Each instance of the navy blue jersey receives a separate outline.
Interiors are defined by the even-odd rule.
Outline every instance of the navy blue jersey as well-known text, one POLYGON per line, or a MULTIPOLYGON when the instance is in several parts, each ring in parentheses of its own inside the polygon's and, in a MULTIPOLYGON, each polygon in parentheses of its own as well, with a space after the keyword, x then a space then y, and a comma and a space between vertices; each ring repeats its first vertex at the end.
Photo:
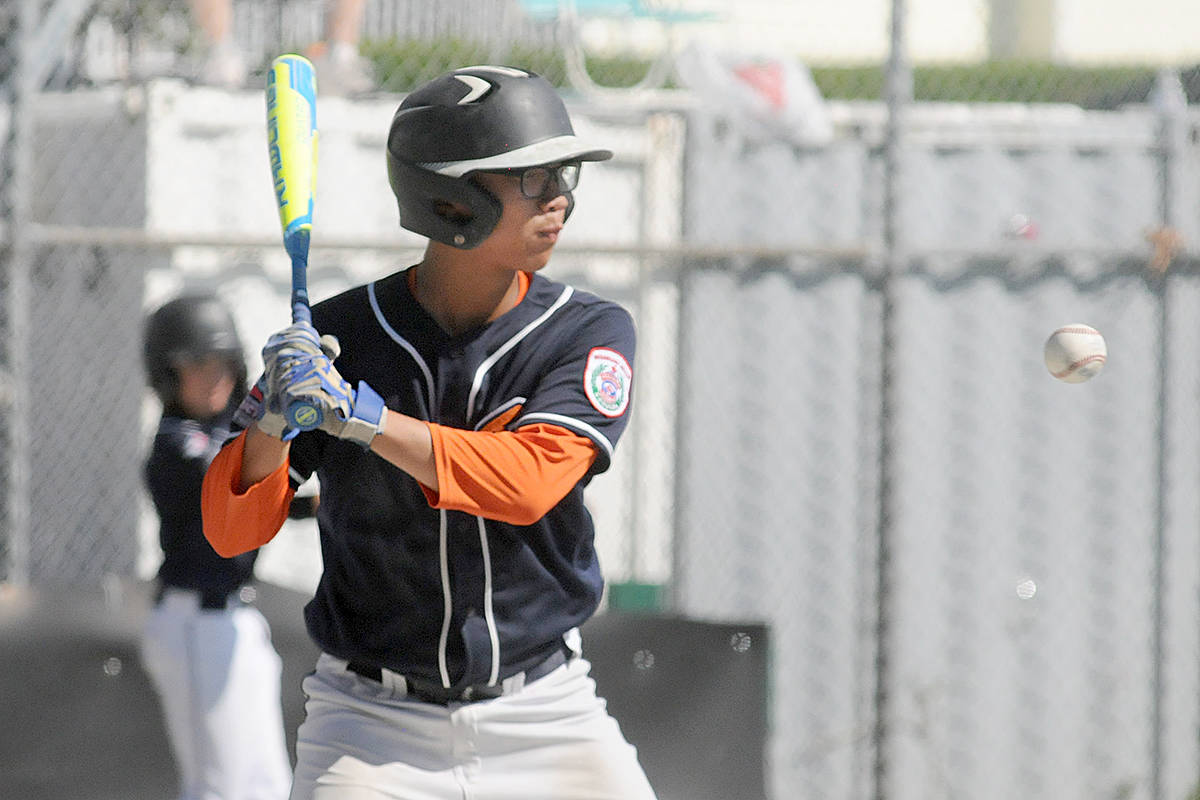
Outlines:
POLYGON ((410 294, 405 271, 368 285, 355 288, 313 307, 314 326, 323 334, 337 335, 343 349, 335 366, 352 386, 365 379, 393 411, 459 429, 479 430, 501 415, 515 412, 506 429, 537 423, 556 424, 590 439, 599 453, 588 474, 541 520, 524 526, 431 507, 417 481, 374 453, 314 430, 293 441, 290 464, 293 485, 317 472, 322 498, 317 512, 325 570, 305 616, 310 633, 325 652, 457 687, 500 679, 536 663, 561 644, 561 636, 594 614, 604 587, 594 547, 592 519, 583 504, 583 490, 591 476, 606 469, 626 422, 635 340, 633 320, 621 306, 535 275, 522 302, 498 319, 460 336, 447 335, 410 294))
POLYGON ((157 575, 164 585, 195 590, 214 596, 228 595, 251 579, 257 550, 227 560, 217 554, 204 536, 201 511, 201 485, 206 469, 229 434, 230 417, 228 413, 212 421, 204 422, 167 415, 162 417, 147 461, 144 466, 144 476, 160 521, 160 543, 164 558, 157 575))

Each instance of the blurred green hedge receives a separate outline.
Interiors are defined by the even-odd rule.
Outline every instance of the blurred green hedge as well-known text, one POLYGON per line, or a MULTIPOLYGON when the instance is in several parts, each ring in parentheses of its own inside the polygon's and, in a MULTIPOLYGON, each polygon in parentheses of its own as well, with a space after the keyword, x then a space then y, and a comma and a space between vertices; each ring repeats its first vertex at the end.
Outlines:
MULTIPOLYGON (((1072 66, 1038 62, 993 61, 970 65, 916 65, 913 69, 914 98, 919 101, 970 102, 1067 103, 1090 108, 1115 108, 1123 104, 1147 102, 1158 68, 1149 66, 1072 66)), ((881 65, 857 67, 812 67, 813 77, 824 97, 843 99, 881 99, 883 92, 885 68, 881 65)), ((1191 102, 1200 102, 1200 70, 1193 68, 1181 72, 1191 102)))
MULTIPOLYGON (((405 92, 443 73, 464 65, 489 63, 515 65, 539 73, 556 86, 565 86, 568 82, 564 58, 559 51, 515 46, 500 52, 486 44, 458 39, 433 40, 369 40, 362 43, 360 52, 375 64, 382 88, 388 91, 405 92)), ((589 73, 600 85, 621 88, 635 85, 646 73, 650 62, 630 58, 612 57, 588 57, 587 64, 589 73)))
MULTIPOLYGON (((1114 108, 1123 104, 1145 102, 1153 85, 1156 68, 1149 66, 1069 66, 1046 63, 997 61, 968 65, 918 65, 914 67, 914 94, 917 101, 974 102, 1068 103, 1090 108, 1114 108)), ((418 40, 364 40, 362 51, 376 66, 385 91, 405 92, 440 74, 465 64, 496 63, 519 65, 539 73, 559 87, 568 84, 563 56, 558 50, 512 47, 500 52, 486 44, 458 39, 418 40)), ((825 98, 875 100, 883 98, 884 64, 854 66, 810 66, 815 81, 825 98)), ((647 60, 635 58, 588 56, 588 73, 601 86, 620 88, 635 85, 651 67, 647 60)), ((1187 95, 1192 103, 1200 103, 1200 66, 1182 70, 1187 95)))

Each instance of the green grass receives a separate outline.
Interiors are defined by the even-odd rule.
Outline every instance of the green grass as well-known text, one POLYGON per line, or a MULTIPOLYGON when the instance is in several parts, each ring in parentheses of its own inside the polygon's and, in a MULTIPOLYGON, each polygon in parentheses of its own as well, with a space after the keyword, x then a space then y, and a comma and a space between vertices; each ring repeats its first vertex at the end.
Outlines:
MULTIPOLYGON (((1041 62, 996 61, 973 64, 942 64, 916 65, 913 70, 914 96, 917 101, 967 102, 1071 103, 1090 108, 1111 108, 1126 102, 1144 102, 1157 70, 1151 66, 1070 66, 1041 62)), ((362 53, 375 63, 386 91, 405 92, 451 69, 468 64, 501 63, 532 69, 560 87, 568 84, 563 56, 558 50, 514 46, 498 52, 484 43, 451 38, 435 40, 369 39, 362 44, 362 53)), ((885 64, 863 65, 810 65, 814 79, 824 98, 845 100, 883 100, 885 64)), ((587 68, 595 83, 614 88, 634 86, 650 68, 649 60, 635 57, 588 55, 587 68)), ((1200 102, 1200 69, 1186 70, 1185 79, 1192 102, 1200 102)))

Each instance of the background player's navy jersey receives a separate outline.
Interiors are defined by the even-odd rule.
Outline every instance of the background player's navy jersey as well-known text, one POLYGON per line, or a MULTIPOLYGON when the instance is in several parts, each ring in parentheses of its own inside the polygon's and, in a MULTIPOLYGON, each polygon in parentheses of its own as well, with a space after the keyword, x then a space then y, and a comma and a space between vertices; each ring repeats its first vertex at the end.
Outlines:
POLYGON ((587 619, 599 604, 603 583, 594 548, 592 520, 583 503, 583 489, 591 476, 608 468, 614 446, 626 424, 635 337, 632 319, 622 307, 534 274, 523 301, 495 321, 460 336, 449 336, 414 300, 404 271, 322 302, 313 308, 314 325, 321 333, 337 335, 343 350, 335 366, 352 387, 364 378, 394 411, 460 429, 480 430, 502 415, 512 414, 507 430, 541 422, 561 426, 594 441, 598 455, 589 472, 544 518, 526 527, 431 507, 416 480, 373 453, 315 430, 294 440, 290 457, 293 483, 317 470, 322 490, 318 514, 325 571, 305 617, 314 640, 330 654, 457 686, 486 682, 521 671, 561 645, 561 636, 587 619))
POLYGON ((251 579, 257 550, 229 559, 223 558, 214 551, 203 533, 201 509, 201 484, 206 469, 229 434, 231 411, 207 423, 168 415, 162 416, 144 471, 145 480, 160 520, 160 543, 164 558, 157 575, 163 585, 196 590, 215 597, 230 594, 251 579))

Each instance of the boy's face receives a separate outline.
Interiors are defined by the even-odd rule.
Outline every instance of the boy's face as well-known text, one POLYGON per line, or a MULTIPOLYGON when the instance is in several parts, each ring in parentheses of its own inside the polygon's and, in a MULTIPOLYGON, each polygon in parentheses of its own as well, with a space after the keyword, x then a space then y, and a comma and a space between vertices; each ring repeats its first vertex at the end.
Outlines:
POLYGON ((179 401, 185 413, 191 418, 204 420, 213 417, 225 409, 230 400, 236 379, 228 358, 213 354, 202 358, 177 362, 175 367, 179 377, 179 401))
POLYGON ((494 230, 476 249, 482 256, 495 258, 524 271, 531 272, 542 268, 548 261, 564 224, 568 201, 556 181, 550 180, 542 196, 534 198, 526 197, 522 191, 520 174, 514 173, 478 173, 473 177, 480 185, 492 193, 503 204, 503 213, 494 230))

